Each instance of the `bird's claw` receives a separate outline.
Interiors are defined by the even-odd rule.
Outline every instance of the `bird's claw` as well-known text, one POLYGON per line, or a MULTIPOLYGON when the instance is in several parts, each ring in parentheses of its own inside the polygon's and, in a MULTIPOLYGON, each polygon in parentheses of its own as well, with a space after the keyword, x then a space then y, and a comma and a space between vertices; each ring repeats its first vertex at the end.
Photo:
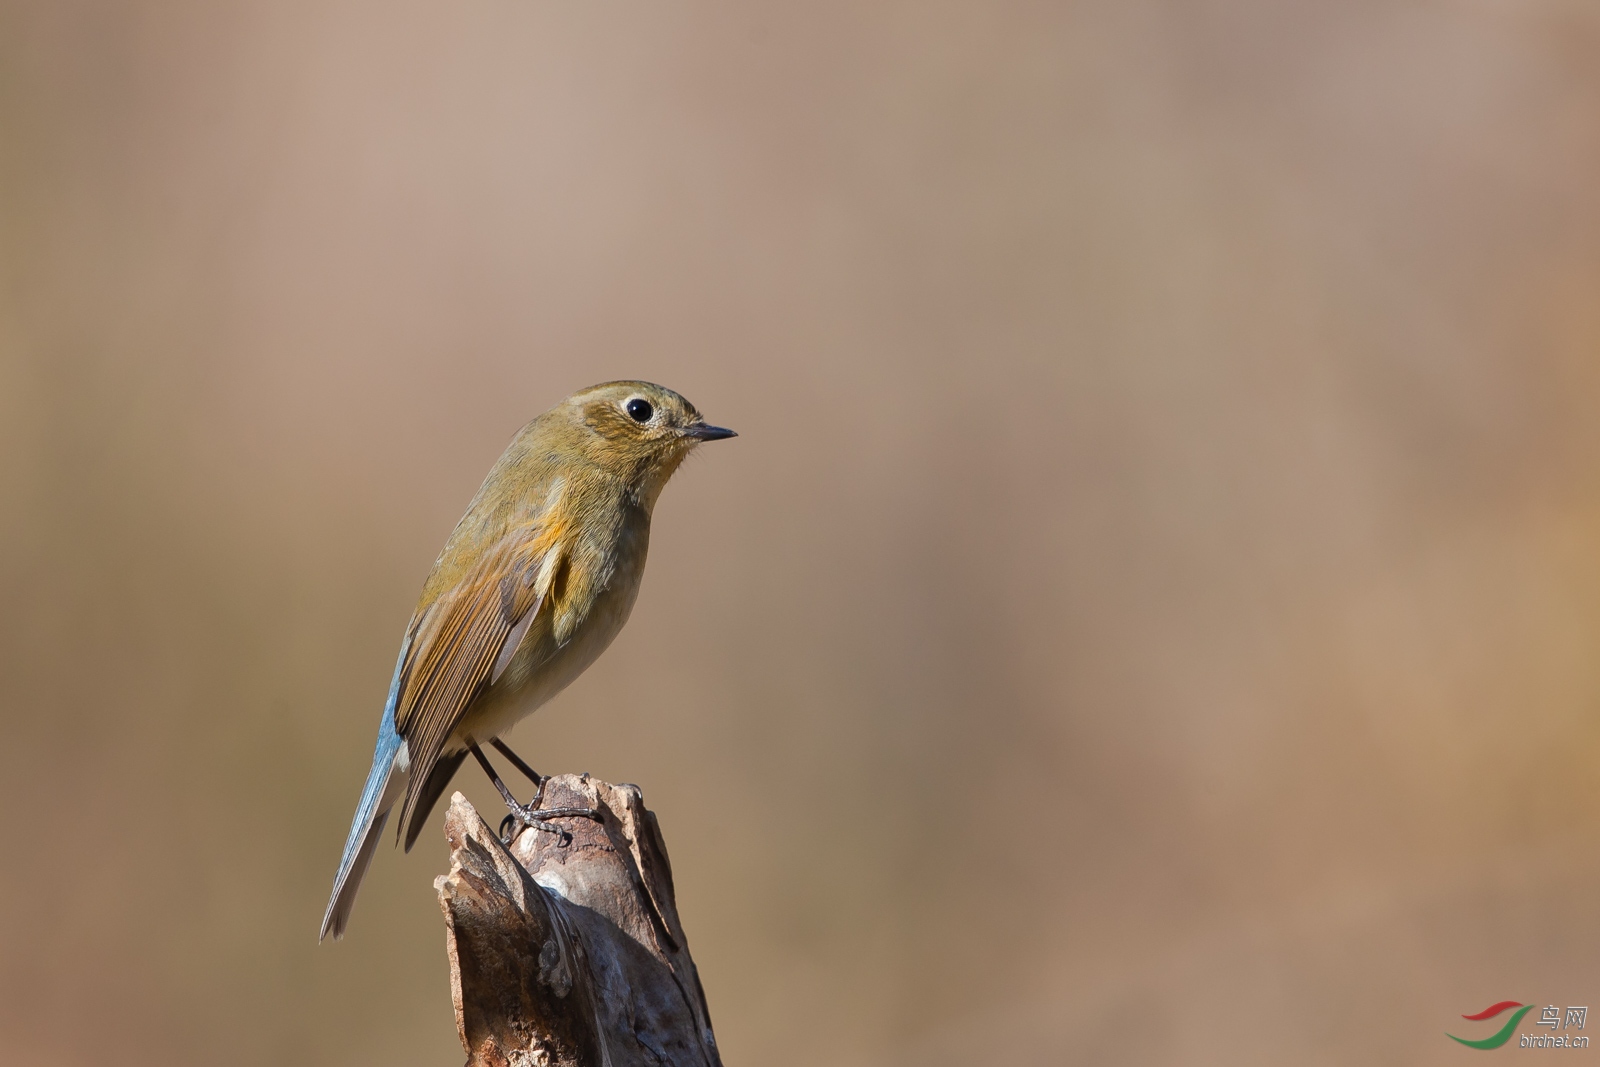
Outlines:
POLYGON ((517 806, 500 821, 499 834, 502 842, 508 846, 525 828, 557 834, 559 838, 559 847, 565 847, 572 842, 572 834, 564 828, 548 826, 547 822, 562 818, 577 817, 589 818, 599 822, 602 817, 596 809, 577 807, 542 809, 517 806))

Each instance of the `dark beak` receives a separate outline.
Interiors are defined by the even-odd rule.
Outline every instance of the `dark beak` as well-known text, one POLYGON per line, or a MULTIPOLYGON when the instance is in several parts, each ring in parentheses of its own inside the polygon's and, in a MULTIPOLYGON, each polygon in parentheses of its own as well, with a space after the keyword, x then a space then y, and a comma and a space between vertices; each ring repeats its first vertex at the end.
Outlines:
POLYGON ((686 427, 682 431, 682 436, 699 441, 712 441, 730 438, 738 436, 736 432, 730 429, 710 425, 703 423, 697 423, 686 427))

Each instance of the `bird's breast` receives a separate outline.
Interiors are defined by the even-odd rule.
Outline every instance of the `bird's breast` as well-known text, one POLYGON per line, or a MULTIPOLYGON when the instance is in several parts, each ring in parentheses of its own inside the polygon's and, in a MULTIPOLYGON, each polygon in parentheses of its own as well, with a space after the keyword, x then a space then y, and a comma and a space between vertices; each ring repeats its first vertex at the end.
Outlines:
MULTIPOLYGON (((586 610, 555 597, 538 608, 542 617, 536 618, 503 674, 474 701, 451 740, 451 748, 464 747, 467 735, 482 742, 500 735, 566 688, 606 650, 626 623, 635 602, 642 577, 647 547, 647 527, 644 536, 620 537, 611 554, 606 582, 593 591, 586 610), (576 613, 564 621, 563 611, 576 613)), ((582 585, 568 578, 568 593, 582 585)))

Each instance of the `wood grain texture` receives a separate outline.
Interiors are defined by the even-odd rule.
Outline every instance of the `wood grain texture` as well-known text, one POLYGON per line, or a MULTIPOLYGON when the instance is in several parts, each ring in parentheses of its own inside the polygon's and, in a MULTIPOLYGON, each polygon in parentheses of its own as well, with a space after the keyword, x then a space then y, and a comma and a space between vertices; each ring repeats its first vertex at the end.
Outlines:
POLYGON ((722 1067, 702 990, 676 910, 670 866, 655 816, 645 808, 637 786, 613 785, 585 776, 562 775, 550 780, 544 794, 545 807, 589 807, 601 812, 602 820, 562 819, 571 837, 525 830, 507 847, 460 793, 454 794, 444 826, 452 851, 450 872, 434 882, 446 920, 454 1008, 469 1067, 722 1067))

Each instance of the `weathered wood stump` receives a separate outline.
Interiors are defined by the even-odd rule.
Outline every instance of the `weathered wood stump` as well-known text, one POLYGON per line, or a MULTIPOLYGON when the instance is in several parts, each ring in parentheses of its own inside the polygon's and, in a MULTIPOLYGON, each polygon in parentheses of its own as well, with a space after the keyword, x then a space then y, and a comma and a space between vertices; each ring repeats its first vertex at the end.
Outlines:
POLYGON ((669 861, 654 814, 645 808, 637 786, 608 784, 586 776, 560 775, 547 782, 543 807, 588 807, 600 811, 602 819, 570 818, 558 822, 571 837, 525 829, 507 848, 460 793, 454 793, 444 826, 452 851, 451 871, 434 882, 446 920, 454 1008, 469 1067, 721 1067, 702 988, 677 914, 669 861))

